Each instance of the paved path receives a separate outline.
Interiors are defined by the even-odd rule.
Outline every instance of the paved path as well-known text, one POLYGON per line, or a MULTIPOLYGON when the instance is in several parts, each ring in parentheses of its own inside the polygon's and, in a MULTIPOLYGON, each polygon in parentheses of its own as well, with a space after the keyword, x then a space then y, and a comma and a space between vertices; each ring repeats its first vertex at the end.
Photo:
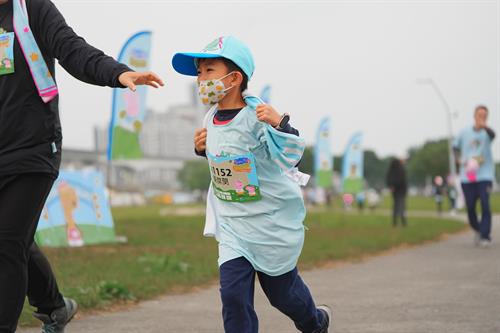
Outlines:
MULTIPOLYGON (((398 251, 393 254, 373 258, 361 263, 344 264, 331 268, 305 272, 302 276, 311 289, 318 303, 329 303, 334 311, 334 332, 347 333, 500 333, 500 217, 496 216, 493 228, 495 243, 488 249, 477 248, 472 245, 472 233, 468 232, 451 237, 444 241, 398 251)), ((162 297, 156 300, 144 302, 128 311, 94 316, 74 321, 67 329, 67 333, 120 332, 222 332, 218 288, 215 286, 203 291, 185 295, 162 297)), ((283 316, 269 305, 257 287, 256 306, 260 319, 260 333, 296 332, 292 324, 283 316)), ((33 330, 21 330, 20 332, 40 332, 33 330)))

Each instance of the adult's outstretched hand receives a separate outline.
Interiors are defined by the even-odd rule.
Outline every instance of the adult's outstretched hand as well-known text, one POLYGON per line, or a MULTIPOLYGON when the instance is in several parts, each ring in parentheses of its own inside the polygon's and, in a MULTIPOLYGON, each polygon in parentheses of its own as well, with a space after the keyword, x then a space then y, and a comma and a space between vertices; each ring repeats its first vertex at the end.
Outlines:
POLYGON ((164 86, 163 80, 156 74, 152 72, 135 72, 130 71, 122 73, 119 77, 119 82, 124 86, 135 92, 138 85, 148 85, 152 87, 157 88, 164 86))

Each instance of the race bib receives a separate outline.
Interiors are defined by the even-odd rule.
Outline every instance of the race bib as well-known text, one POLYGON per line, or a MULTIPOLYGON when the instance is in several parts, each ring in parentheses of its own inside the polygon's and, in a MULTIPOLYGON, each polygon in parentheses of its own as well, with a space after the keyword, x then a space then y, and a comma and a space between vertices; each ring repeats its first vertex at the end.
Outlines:
POLYGON ((14 73, 14 46, 15 34, 12 32, 0 34, 0 76, 9 74, 14 73))
POLYGON ((255 158, 253 154, 249 154, 226 157, 216 157, 207 153, 211 175, 213 190, 216 197, 223 201, 236 202, 246 202, 257 201, 261 199, 260 191, 255 162, 255 158))

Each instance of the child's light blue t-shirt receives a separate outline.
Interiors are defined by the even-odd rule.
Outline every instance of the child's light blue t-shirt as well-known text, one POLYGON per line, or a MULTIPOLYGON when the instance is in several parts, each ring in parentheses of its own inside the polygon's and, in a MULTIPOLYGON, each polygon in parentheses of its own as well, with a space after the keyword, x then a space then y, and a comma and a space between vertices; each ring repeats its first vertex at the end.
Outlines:
POLYGON ((493 181, 495 172, 491 146, 492 141, 485 129, 477 131, 471 126, 461 131, 454 141, 454 148, 460 150, 460 178, 462 183, 467 183, 483 181, 493 181), (470 171, 468 168, 468 163, 473 159, 479 162, 477 170, 473 170, 474 175, 471 178, 470 171))
POLYGON ((219 228, 219 265, 236 258, 244 256, 256 270, 274 276, 285 274, 295 268, 302 249, 304 238, 304 228, 303 223, 306 213, 301 190, 298 184, 291 180, 271 157, 266 140, 270 138, 266 131, 270 130, 267 124, 258 121, 254 110, 247 106, 239 112, 230 123, 223 125, 214 125, 212 116, 207 121, 207 156, 239 156, 251 153, 255 156, 255 165, 262 199, 257 201, 241 202, 230 202, 214 198, 214 209, 219 228))

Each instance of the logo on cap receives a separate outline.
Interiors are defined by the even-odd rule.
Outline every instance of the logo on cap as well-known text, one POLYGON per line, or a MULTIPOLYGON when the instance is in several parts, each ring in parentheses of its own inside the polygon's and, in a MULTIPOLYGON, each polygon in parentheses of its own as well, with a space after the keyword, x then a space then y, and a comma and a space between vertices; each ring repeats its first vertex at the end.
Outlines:
POLYGON ((216 52, 221 50, 223 46, 224 41, 224 37, 219 37, 210 43, 204 48, 202 52, 216 52))

